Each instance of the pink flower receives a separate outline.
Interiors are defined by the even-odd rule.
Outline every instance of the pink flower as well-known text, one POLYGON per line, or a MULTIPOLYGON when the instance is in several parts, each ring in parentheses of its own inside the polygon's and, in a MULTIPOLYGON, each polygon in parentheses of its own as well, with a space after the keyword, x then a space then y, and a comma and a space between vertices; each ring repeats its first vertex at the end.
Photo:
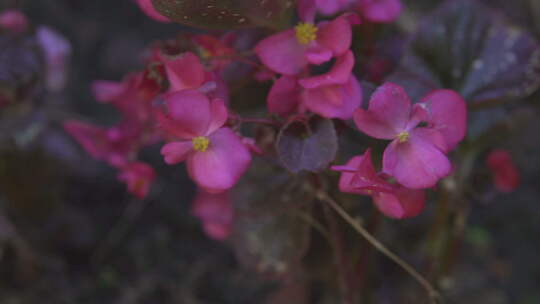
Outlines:
POLYGON ((372 22, 377 23, 389 23, 395 21, 399 16, 401 14, 402 8, 401 0, 357 0, 357 11, 366 19, 372 22))
POLYGON ((152 119, 151 111, 152 107, 151 101, 160 93, 160 86, 154 81, 147 78, 145 73, 141 72, 128 75, 120 82, 101 80, 95 81, 92 85, 92 91, 98 102, 109 103, 116 107, 123 115, 126 120, 141 125, 141 127, 152 119))
POLYGON ((25 14, 18 10, 14 9, 8 9, 10 10, 5 10, 0 13, 0 29, 4 29, 10 31, 14 33, 19 33, 23 32, 27 30, 29 26, 29 22, 25 14))
POLYGON ((308 110, 327 118, 351 119, 354 111, 362 104, 362 90, 356 78, 352 74, 352 70, 354 63, 354 59, 351 51, 347 51, 345 54, 337 59, 335 64, 329 72, 321 75, 312 76, 301 79, 291 76, 283 76, 275 82, 268 96, 268 107, 270 112, 285 116, 298 112, 301 113, 308 110))
POLYGON ((425 191, 409 189, 399 185, 391 184, 377 174, 373 166, 371 158, 371 151, 368 149, 363 155, 354 157, 344 166, 333 166, 331 169, 342 172, 339 182, 339 187, 342 192, 371 196, 376 207, 384 214, 390 217, 400 219, 412 217, 416 216, 423 210, 425 202, 425 191))
POLYGON ((154 180, 155 180, 156 176, 155 170, 147 164, 142 162, 132 162, 125 165, 120 168, 121 170, 118 175, 118 179, 126 184, 130 193, 141 199, 146 197, 154 180))
POLYGON ((173 92, 186 89, 196 89, 203 85, 206 79, 206 72, 199 58, 194 54, 190 52, 186 52, 174 56, 170 56, 165 54, 159 54, 159 59, 164 65, 167 78, 169 81, 169 92, 173 92))
POLYGON ((63 126, 66 132, 72 136, 93 158, 106 161, 111 165, 117 167, 124 166, 134 155, 138 147, 138 131, 130 125, 125 123, 108 129, 96 126, 83 122, 73 120, 64 122, 63 126))
POLYGON ((268 68, 277 73, 288 75, 295 75, 301 72, 310 64, 321 64, 328 61, 334 57, 338 57, 345 54, 350 47, 352 38, 351 25, 346 16, 341 16, 329 22, 321 22, 316 25, 310 22, 300 23, 293 29, 287 30, 273 35, 259 42, 255 47, 255 51, 260 59, 268 68))
POLYGON ((175 164, 187 160, 188 172, 193 180, 202 188, 209 192, 218 192, 226 190, 234 186, 240 177, 247 169, 251 161, 251 155, 247 147, 243 144, 242 139, 227 127, 223 127, 228 117, 227 110, 223 102, 218 99, 210 100, 197 90, 185 90, 165 96, 166 112, 158 112, 158 117, 161 129, 170 136, 179 139, 165 145, 161 150, 167 164, 175 164))
POLYGON ((497 149, 490 152, 487 158, 486 162, 488 167, 491 171, 493 175, 493 180, 496 187, 499 191, 507 193, 515 190, 519 186, 520 180, 520 175, 518 170, 514 163, 510 154, 505 150, 501 149, 497 149))
POLYGON ((383 172, 396 178, 398 182, 408 188, 417 189, 429 188, 435 185, 439 179, 447 176, 451 170, 451 164, 445 154, 459 142, 465 134, 465 102, 459 95, 447 90, 436 91, 424 98, 425 102, 413 107, 405 91, 399 86, 391 83, 387 83, 377 89, 371 97, 368 110, 358 109, 353 116, 358 129, 375 138, 393 140, 383 153, 383 172), (426 127, 417 127, 423 121, 429 122, 426 127), (445 112, 444 109, 453 109, 445 112))
POLYGON ((36 36, 39 43, 45 54, 46 68, 46 82, 47 88, 53 91, 57 91, 63 89, 66 83, 68 74, 67 68, 71 54, 71 45, 66 38, 54 30, 44 26, 40 26, 36 32, 36 36))
POLYGON ((136 0, 137 3, 141 10, 149 17, 156 21, 165 23, 172 22, 168 18, 160 14, 154 7, 152 3, 152 0, 136 0))
POLYGON ((204 230, 209 237, 216 240, 224 240, 228 238, 231 232, 231 229, 233 217, 233 213, 232 201, 231 203, 229 192, 216 193, 209 193, 200 189, 192 205, 192 214, 200 219, 202 222, 204 230))

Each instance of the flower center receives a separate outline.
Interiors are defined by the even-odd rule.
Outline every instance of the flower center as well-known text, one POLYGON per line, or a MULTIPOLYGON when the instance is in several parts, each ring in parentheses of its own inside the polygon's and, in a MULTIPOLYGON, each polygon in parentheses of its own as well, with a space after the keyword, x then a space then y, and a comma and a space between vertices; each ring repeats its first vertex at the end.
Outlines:
POLYGON ((397 139, 399 140, 399 143, 404 143, 408 141, 410 136, 409 132, 405 131, 402 132, 397 135, 397 139))
POLYGON ((193 147, 196 151, 203 152, 205 152, 206 151, 208 147, 210 142, 208 138, 204 136, 199 136, 192 139, 193 147))
POLYGON ((305 45, 317 39, 317 33, 318 29, 314 24, 310 23, 299 23, 299 24, 295 26, 295 29, 296 37, 299 43, 305 45))

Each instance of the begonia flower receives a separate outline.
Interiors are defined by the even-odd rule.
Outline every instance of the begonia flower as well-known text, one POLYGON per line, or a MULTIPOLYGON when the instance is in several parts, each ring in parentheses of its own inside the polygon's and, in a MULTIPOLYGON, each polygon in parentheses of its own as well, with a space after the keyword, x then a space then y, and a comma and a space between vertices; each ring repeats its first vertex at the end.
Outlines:
POLYGON ((98 160, 103 160, 116 167, 121 167, 128 163, 130 158, 134 156, 139 145, 139 137, 138 130, 131 125, 125 124, 120 124, 114 127, 106 128, 96 126, 83 122, 72 120, 64 122, 63 126, 67 133, 71 135, 83 148, 91 156, 98 160))
POLYGON ((371 159, 371 150, 369 149, 362 155, 354 157, 343 166, 333 166, 331 169, 342 172, 339 182, 339 189, 343 192, 371 196, 376 207, 385 215, 392 218, 402 219, 416 216, 423 210, 425 202, 425 194, 423 190, 408 189, 400 185, 390 183, 383 178, 376 172, 371 159))
POLYGON ((166 110, 158 113, 160 128, 168 135, 177 139, 165 145, 161 150, 167 164, 176 164, 186 160, 188 172, 192 179, 202 188, 210 192, 219 192, 233 187, 247 169, 251 161, 251 155, 239 136, 227 127, 223 127, 228 117, 227 110, 223 101, 216 99, 211 101, 203 94, 196 90, 184 90, 165 96, 166 110))
POLYGON ((230 196, 228 191, 220 193, 209 193, 203 190, 199 190, 198 194, 192 204, 192 214, 201 220, 205 233, 211 238, 217 240, 224 240, 228 238, 231 232, 233 216, 234 212, 230 196))
POLYGON ((155 180, 156 176, 155 170, 147 164, 142 162, 132 162, 120 167, 121 171, 118 175, 118 179, 126 184, 128 189, 128 192, 136 196, 137 198, 142 199, 146 197, 154 180, 155 180))
POLYGON ((432 187, 442 178, 449 175, 452 167, 445 153, 464 137, 465 119, 461 116, 466 114, 462 111, 439 111, 445 108, 453 108, 452 103, 460 104, 456 108, 464 107, 465 101, 457 94, 451 94, 446 91, 435 91, 425 98, 428 102, 413 107, 411 101, 401 86, 390 83, 386 83, 377 89, 370 99, 368 110, 357 109, 354 115, 354 120, 359 130, 374 138, 393 140, 385 150, 383 157, 383 172, 396 178, 398 182, 408 188, 419 189, 432 187), (418 125, 423 121, 427 121, 428 125, 424 128, 418 125), (454 128, 459 131, 455 133, 449 129, 454 128))
POLYGON ((155 8, 152 3, 152 0, 136 0, 137 3, 140 8, 147 16, 156 21, 166 23, 171 22, 170 19, 165 16, 161 15, 155 8))
POLYGON ((493 181, 497 189, 501 192, 508 193, 513 191, 519 186, 520 180, 520 175, 518 170, 513 161, 511 156, 508 151, 501 149, 497 149, 490 152, 487 157, 486 162, 488 167, 491 171, 493 175, 493 181))
POLYGON ((160 60, 164 65, 167 78, 169 81, 169 91, 172 92, 188 89, 196 89, 204 84, 206 77, 206 71, 198 56, 190 52, 186 52, 173 56, 162 54, 160 56, 160 60))
POLYGON ((18 10, 14 9, 4 10, 4 11, 0 12, 0 29, 8 30, 13 33, 20 33, 25 31, 29 28, 29 23, 28 19, 25 14, 18 10))
POLYGON ((302 113, 307 110, 327 118, 331 118, 350 119, 355 111, 362 104, 362 90, 356 78, 352 73, 352 69, 354 64, 354 59, 351 51, 347 51, 344 55, 337 59, 331 70, 327 73, 299 79, 293 76, 283 76, 276 81, 270 91, 268 97, 268 107, 270 112, 285 116, 295 113, 302 113))
POLYGON ((346 16, 342 16, 328 22, 321 22, 316 25, 311 22, 307 22, 299 23, 294 29, 290 29, 273 35, 262 40, 255 46, 255 51, 262 62, 266 66, 274 72, 286 75, 295 75, 301 72, 310 64, 321 64, 328 61, 334 57, 338 57, 346 53, 350 47, 352 36, 351 25, 346 16))
POLYGON ((389 23, 395 21, 399 16, 402 10, 401 0, 301 0, 298 6, 300 18, 313 18, 316 12, 327 16, 348 10, 352 10, 358 13, 362 17, 367 20, 374 23, 389 23))

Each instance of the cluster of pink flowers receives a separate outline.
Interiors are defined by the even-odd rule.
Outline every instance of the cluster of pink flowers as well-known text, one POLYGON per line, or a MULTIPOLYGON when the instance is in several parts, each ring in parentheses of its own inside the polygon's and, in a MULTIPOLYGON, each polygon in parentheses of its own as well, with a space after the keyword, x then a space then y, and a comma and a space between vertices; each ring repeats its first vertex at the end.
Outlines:
MULTIPOLYGON (((311 113, 330 119, 354 120, 359 130, 372 137, 391 141, 384 153, 381 172, 377 173, 371 161, 371 149, 351 159, 346 165, 332 167, 342 173, 339 185, 341 191, 371 196, 379 209, 388 216, 398 218, 414 216, 422 210, 425 199, 424 189, 434 187, 439 180, 451 173, 452 167, 447 155, 464 138, 466 127, 466 104, 457 93, 447 90, 434 91, 414 105, 401 87, 390 83, 383 84, 372 96, 367 110, 362 109, 362 87, 353 72, 355 60, 351 47, 352 27, 363 22, 390 22, 396 19, 401 10, 400 0, 301 0, 298 7, 301 21, 292 28, 260 40, 253 49, 262 65, 251 72, 260 80, 275 79, 267 97, 268 112, 280 116, 276 123, 293 120, 311 113), (315 23, 317 13, 324 15, 342 14, 332 19, 315 23)), ((92 87, 97 101, 111 103, 122 115, 122 121, 113 127, 105 128, 78 121, 66 121, 65 129, 94 157, 105 161, 119 169, 119 179, 126 183, 129 191, 142 199, 147 195, 156 174, 150 165, 137 160, 137 153, 143 147, 165 140, 161 153, 166 163, 172 165, 185 162, 189 175, 200 189, 193 206, 193 213, 202 219, 207 233, 215 239, 225 239, 229 232, 233 214, 228 190, 235 186, 250 165, 253 151, 259 151, 251 140, 240 135, 233 122, 239 118, 236 114, 230 119, 225 71, 237 53, 229 42, 232 36, 220 39, 207 35, 186 36, 195 47, 183 52, 171 52, 165 47, 153 47, 145 70, 128 75, 122 82, 96 81, 92 87)), ((162 22, 171 22, 156 11, 149 0, 136 0, 142 10, 153 19, 162 22)))
POLYGON ((377 89, 370 99, 368 110, 357 109, 354 114, 354 121, 359 130, 372 137, 391 141, 384 151, 381 172, 377 174, 371 161, 370 150, 366 151, 364 155, 355 157, 344 166, 335 166, 334 170, 343 171, 340 181, 340 191, 372 196, 377 207, 387 216, 395 218, 403 218, 415 216, 423 209, 425 198, 422 189, 434 187, 438 181, 451 173, 452 167, 446 155, 464 138, 466 131, 466 103, 455 91, 445 90, 436 90, 424 97, 420 102, 413 105, 405 92, 400 86, 391 83, 387 83, 377 89))

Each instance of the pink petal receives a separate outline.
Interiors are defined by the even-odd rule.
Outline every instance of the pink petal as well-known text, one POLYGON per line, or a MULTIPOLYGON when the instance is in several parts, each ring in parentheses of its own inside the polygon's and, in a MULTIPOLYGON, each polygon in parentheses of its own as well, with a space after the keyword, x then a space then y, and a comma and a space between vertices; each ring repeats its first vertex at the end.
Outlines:
POLYGON ((170 94, 165 97, 168 112, 167 113, 171 120, 168 127, 172 127, 172 130, 166 130, 182 138, 189 138, 199 136, 206 135, 211 121, 212 110, 210 104, 210 102, 206 96, 196 90, 185 90, 170 94))
POLYGON ((210 237, 217 240, 224 240, 229 236, 231 231, 234 212, 229 193, 225 192, 215 194, 206 192, 202 190, 200 190, 195 199, 192 206, 192 214, 197 217, 202 221, 205 232, 210 237))
POLYGON ((394 21, 398 18, 400 14, 402 9, 402 5, 400 0, 359 0, 359 9, 361 14, 367 19, 372 22, 379 23, 389 23, 394 21))
POLYGON ((205 82, 205 71, 204 67, 197 56, 190 52, 186 52, 171 58, 162 54, 160 59, 163 61, 170 86, 170 91, 172 92, 187 89, 193 89, 198 88, 205 82))
POLYGON ((29 25, 29 21, 25 14, 18 10, 14 9, 8 9, 0 12, 0 29, 5 29, 15 33, 20 33, 26 31, 29 25))
POLYGON ((317 42, 322 46, 331 50, 332 50, 334 56, 337 57, 342 55, 349 50, 352 40, 352 34, 351 25, 347 17, 341 16, 328 23, 323 23, 319 26, 319 30, 317 34, 317 42))
POLYGON ((416 189, 421 189, 433 187, 440 179, 447 176, 451 171, 451 165, 449 160, 439 148, 426 137, 424 133, 416 129, 411 132, 407 142, 401 143, 396 139, 385 149, 383 157, 383 172, 392 176, 401 184, 407 188, 416 189))
POLYGON ((145 163, 141 162, 132 162, 123 167, 118 175, 118 179, 126 184, 128 188, 128 192, 134 195, 140 199, 145 198, 149 192, 151 186, 156 177, 155 171, 152 167, 145 163))
POLYGON ((330 49, 323 47, 316 43, 314 43, 308 47, 305 54, 306 58, 309 63, 318 65, 328 61, 333 57, 332 51, 330 49))
POLYGON ((339 188, 342 192, 366 195, 371 195, 373 191, 392 191, 392 186, 378 176, 372 163, 371 156, 371 151, 369 148, 363 155, 354 157, 344 166, 333 166, 331 170, 341 171, 342 173, 339 182, 339 188), (351 172, 352 169, 355 172, 351 172))
POLYGON ((159 22, 163 22, 168 23, 166 22, 171 22, 168 18, 160 14, 154 7, 152 3, 152 0, 136 0, 140 8, 146 15, 154 20, 159 22))
POLYGON ((425 192, 421 190, 413 190, 401 187, 393 193, 386 193, 380 192, 373 196, 374 203, 379 210, 388 217, 399 219, 409 218, 418 215, 423 210, 425 203, 425 192))
POLYGON ((288 75, 295 75, 301 72, 308 64, 305 56, 306 46, 301 45, 297 40, 294 28, 273 35, 259 42, 255 47, 255 51, 262 62, 270 69, 277 73, 288 75))
POLYGON ((182 141, 180 142, 171 142, 167 144, 162 147, 160 152, 164 157, 165 162, 170 165, 173 165, 182 162, 187 159, 189 155, 193 150, 193 143, 190 141, 182 141))
POLYGON ((296 112, 298 108, 300 100, 300 88, 297 83, 297 79, 295 77, 287 76, 283 76, 275 82, 270 91, 267 98, 268 109, 270 113, 276 113, 282 116, 287 116, 296 112))
POLYGON ((234 186, 247 169, 251 161, 251 155, 239 136, 234 133, 230 128, 221 128, 210 136, 210 144, 208 148, 205 152, 198 152, 194 153, 188 157, 188 171, 193 180, 201 187, 210 192, 219 192, 229 189, 234 186))
POLYGON ((315 18, 316 12, 316 7, 315 0, 298 0, 297 7, 298 5, 298 13, 300 20, 304 22, 308 22, 312 23, 315 18))
POLYGON ((102 102, 110 102, 119 97, 124 92, 125 88, 124 84, 121 82, 100 80, 92 82, 92 92, 97 101, 102 102))
POLYGON ((391 83, 386 83, 377 89, 370 99, 368 110, 358 109, 354 115, 355 122, 358 128, 363 132, 373 137, 381 139, 391 139, 401 132, 407 129, 408 125, 411 108, 411 102, 408 96, 405 92, 402 87, 391 83))
POLYGON ((429 121, 435 129, 436 129, 444 136, 449 150, 451 150, 465 137, 467 125, 467 112, 466 103, 459 94, 451 90, 435 90, 422 99, 422 102, 428 110, 429 116, 429 121))
POLYGON ((88 153, 95 159, 101 159, 104 155, 104 151, 102 143, 106 141, 106 129, 96 126, 82 122, 72 120, 64 122, 63 126, 66 132, 72 136, 84 149, 88 153))
POLYGON ((340 11, 345 9, 351 4, 352 0, 315 0, 317 4, 317 7, 321 14, 326 15, 331 15, 335 14, 340 11))
POLYGON ((362 100, 362 90, 358 82, 354 76, 351 76, 348 82, 342 85, 331 85, 323 86, 313 89, 306 89, 302 95, 302 102, 305 107, 311 111, 327 118, 337 118, 345 120, 352 118, 354 112, 361 106, 362 100))
POLYGON ((208 129, 206 133, 207 135, 212 133, 216 130, 222 127, 226 122, 228 118, 228 112, 224 102, 220 99, 214 99, 210 105, 211 118, 210 123, 208 129))
POLYGON ((354 65, 354 57, 351 51, 349 51, 344 55, 338 58, 332 68, 329 72, 324 74, 301 79, 299 81, 300 85, 307 89, 312 89, 324 85, 343 84, 349 81, 354 65))
POLYGON ((513 191, 519 186, 520 182, 520 175, 518 170, 512 159, 511 155, 505 150, 501 149, 497 149, 489 153, 486 160, 488 168, 490 169, 493 175, 494 183, 497 189, 502 192, 508 193, 513 191))

